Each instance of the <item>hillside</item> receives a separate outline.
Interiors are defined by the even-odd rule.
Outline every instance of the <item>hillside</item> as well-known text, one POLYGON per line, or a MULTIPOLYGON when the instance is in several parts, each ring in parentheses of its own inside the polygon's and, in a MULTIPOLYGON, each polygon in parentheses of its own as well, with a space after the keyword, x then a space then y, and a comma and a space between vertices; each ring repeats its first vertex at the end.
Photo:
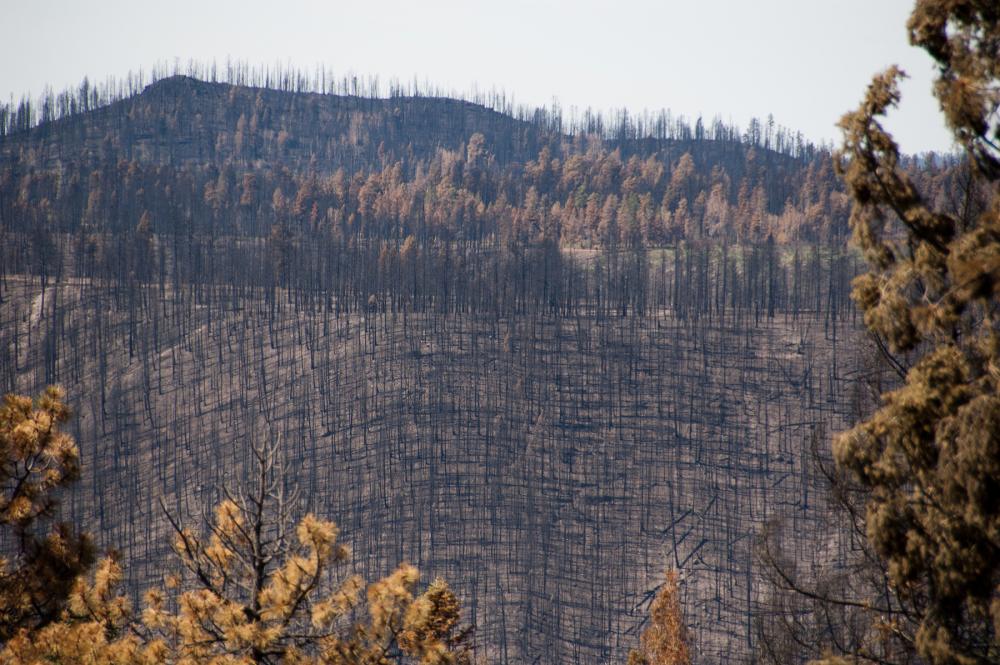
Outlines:
POLYGON ((41 224, 72 232, 80 225, 118 231, 134 229, 143 213, 149 213, 155 231, 170 233, 246 233, 265 237, 275 223, 302 237, 320 229, 341 234, 399 238, 416 232, 454 236, 471 226, 485 234, 557 235, 562 244, 577 246, 640 243, 653 246, 682 239, 790 240, 841 238, 846 232, 846 200, 834 176, 829 155, 774 124, 755 122, 745 133, 716 121, 711 128, 662 115, 638 124, 625 115, 613 120, 591 115, 571 135, 560 132, 561 118, 540 111, 533 120, 516 118, 470 102, 438 98, 411 97, 379 98, 280 91, 204 82, 178 75, 155 82, 136 95, 0 136, 0 209, 7 228, 32 228, 41 224))
POLYGON ((472 103, 442 98, 407 98, 385 99, 282 91, 205 82, 179 75, 154 82, 136 97, 120 100, 89 112, 63 118, 8 137, 1 152, 7 160, 26 147, 36 152, 32 165, 46 169, 62 162, 105 158, 133 160, 143 164, 172 165, 222 163, 228 160, 249 163, 281 164, 293 170, 312 168, 322 173, 378 163, 380 145, 411 152, 416 159, 430 159, 438 148, 455 150, 475 132, 483 134, 499 161, 528 161, 552 136, 536 126, 472 103), (282 130, 289 136, 279 142, 282 130))
POLYGON ((790 548, 815 562, 815 539, 826 527, 819 479, 811 468, 809 441, 850 422, 855 381, 861 373, 852 321, 831 318, 831 312, 777 313, 773 319, 734 308, 697 321, 669 307, 623 318, 580 313, 567 317, 547 312, 498 317, 490 312, 337 314, 320 305, 295 305, 284 292, 275 301, 214 295, 195 287, 163 296, 154 286, 122 299, 98 283, 72 281, 48 288, 8 279, 3 308, 4 375, 18 377, 12 388, 25 393, 56 379, 73 394, 85 470, 83 485, 72 497, 73 513, 107 545, 121 549, 136 590, 158 580, 169 551, 159 500, 183 514, 195 513, 247 464, 247 443, 261 437, 282 438, 292 479, 303 488, 310 508, 337 519, 354 550, 354 566, 370 578, 405 560, 452 582, 478 627, 477 644, 498 662, 622 662, 646 611, 644 603, 666 565, 678 566, 685 580, 685 606, 703 662, 742 662, 753 652, 758 608, 768 604, 752 559, 755 537, 768 520, 786 519, 794 536, 790 548))
MULTIPOLYGON (((779 617, 754 558, 756 540, 767 525, 785 524, 786 549, 808 564, 839 560, 850 549, 849 535, 832 523, 811 449, 856 418, 869 398, 859 380, 874 373, 848 293, 858 260, 841 249, 847 209, 826 153, 764 147, 789 144, 784 134, 743 137, 727 128, 665 130, 661 137, 568 133, 467 102, 433 98, 376 99, 258 89, 177 77, 158 81, 139 94, 0 137, 0 381, 5 391, 34 392, 47 383, 62 382, 73 402, 85 476, 66 509, 126 561, 130 589, 136 594, 161 576, 170 551, 159 501, 182 514, 195 514, 246 468, 249 442, 281 438, 291 479, 303 488, 308 508, 337 519, 354 551, 353 566, 370 578, 405 560, 452 583, 477 629, 476 645, 492 662, 620 663, 637 640, 650 597, 666 565, 682 571, 685 607, 701 662, 749 662, 770 622, 779 617)), ((928 168, 926 179, 952 177, 928 168)))

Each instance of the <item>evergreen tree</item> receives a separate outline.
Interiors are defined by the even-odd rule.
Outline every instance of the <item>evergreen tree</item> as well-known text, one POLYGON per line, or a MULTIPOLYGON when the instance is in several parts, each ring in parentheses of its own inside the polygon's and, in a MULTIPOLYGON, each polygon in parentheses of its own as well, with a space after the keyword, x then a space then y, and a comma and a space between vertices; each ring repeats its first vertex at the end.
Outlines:
POLYGON ((87 570, 94 561, 93 547, 88 536, 75 533, 68 524, 55 524, 46 529, 58 506, 57 493, 79 477, 79 452, 73 439, 61 429, 71 416, 59 387, 50 387, 35 400, 25 396, 6 395, 0 408, 0 530, 8 557, 0 561, 0 643, 22 630, 36 630, 58 618, 71 592, 76 578, 87 570))
POLYGON ((934 89, 976 186, 968 191, 968 204, 955 211, 935 208, 901 168, 898 148, 879 120, 899 99, 897 82, 902 73, 895 67, 876 77, 859 109, 843 117, 844 145, 837 162, 854 202, 851 223, 855 240, 869 262, 870 271, 856 280, 854 294, 869 328, 900 375, 902 386, 883 395, 881 407, 869 418, 835 439, 834 459, 868 491, 865 518, 867 536, 875 552, 882 558, 892 594, 888 604, 873 604, 871 638, 851 655, 875 662, 901 662, 913 654, 922 661, 941 665, 1000 662, 997 628, 1000 624, 1000 322, 997 317, 1000 282, 1000 208, 997 113, 1000 108, 1000 12, 994 0, 919 0, 909 22, 911 42, 930 52, 940 70, 934 89), (977 206, 971 198, 975 189, 985 194, 986 206, 977 206))
POLYGON ((650 622, 641 637, 640 648, 629 653, 628 665, 690 665, 691 660, 688 643, 687 629, 682 612, 679 595, 679 580, 675 570, 667 570, 665 578, 650 607, 650 622))
POLYGON ((246 490, 228 491, 201 533, 185 527, 171 517, 182 574, 168 576, 165 588, 148 591, 140 623, 135 621, 122 589, 123 573, 114 555, 103 560, 90 578, 85 573, 93 558, 88 539, 70 536, 65 525, 44 539, 34 538, 29 527, 55 507, 51 492, 73 480, 79 472, 77 447, 59 428, 69 416, 61 389, 49 388, 37 401, 9 394, 0 413, 0 448, 4 478, 0 516, 24 544, 20 558, 5 562, 0 584, 0 626, 4 641, 0 661, 4 665, 50 662, 111 665, 280 663, 284 664, 377 665, 406 662, 465 665, 471 664, 470 627, 460 628, 460 604, 446 583, 436 579, 422 595, 414 593, 420 576, 415 567, 403 563, 392 574, 366 587, 359 576, 334 574, 350 552, 337 542, 337 525, 308 514, 296 523, 290 518, 297 503, 295 493, 285 493, 279 450, 271 444, 252 448, 256 471, 246 490))
POLYGON ((349 558, 349 550, 338 542, 337 525, 308 514, 296 523, 291 518, 297 503, 297 492, 286 492, 278 447, 268 444, 253 447, 255 474, 248 490, 228 492, 202 535, 170 518, 176 533, 174 549, 185 570, 181 576, 168 579, 167 589, 150 591, 142 621, 151 632, 146 648, 155 650, 163 663, 322 663, 336 665, 381 664, 411 659, 425 664, 468 662, 467 631, 454 634, 458 621, 458 602, 445 583, 437 580, 422 596, 414 593, 420 575, 415 567, 403 563, 389 576, 366 587, 367 604, 362 602, 363 580, 356 575, 337 575, 335 571, 349 558))

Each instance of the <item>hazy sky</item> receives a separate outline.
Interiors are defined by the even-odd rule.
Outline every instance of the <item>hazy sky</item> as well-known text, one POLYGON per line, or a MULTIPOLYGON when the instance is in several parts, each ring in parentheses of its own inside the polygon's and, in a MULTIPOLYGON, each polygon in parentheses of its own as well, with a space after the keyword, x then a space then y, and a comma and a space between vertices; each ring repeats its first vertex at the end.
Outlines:
POLYGON ((267 1, 29 0, 5 3, 0 30, 5 56, 0 63, 0 95, 38 94, 47 82, 58 90, 87 76, 97 80, 177 58, 225 61, 227 56, 256 63, 287 62, 310 70, 320 62, 337 72, 426 80, 452 90, 503 88, 520 103, 543 106, 557 99, 564 109, 625 107, 633 111, 665 109, 690 117, 719 115, 745 128, 748 118, 773 113, 777 122, 802 132, 813 141, 837 140, 836 119, 858 103, 871 76, 891 63, 898 63, 913 77, 903 86, 903 102, 889 125, 905 151, 948 150, 951 144, 930 90, 932 67, 927 55, 907 45, 905 23, 914 0, 618 0, 614 2, 537 0, 267 1))

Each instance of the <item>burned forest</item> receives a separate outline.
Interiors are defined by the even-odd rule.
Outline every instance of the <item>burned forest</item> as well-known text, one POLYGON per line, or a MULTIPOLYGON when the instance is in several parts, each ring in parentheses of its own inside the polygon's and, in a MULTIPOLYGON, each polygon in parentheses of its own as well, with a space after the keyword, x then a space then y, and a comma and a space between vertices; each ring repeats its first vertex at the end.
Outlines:
MULTIPOLYGON (((254 451, 266 442, 279 442, 283 480, 304 511, 329 516, 352 551, 347 566, 367 580, 384 577, 406 562, 428 581, 442 577, 460 600, 476 655, 495 663, 622 663, 637 645, 665 569, 674 569, 695 663, 756 663, 776 622, 801 610, 781 603, 761 566, 761 540, 767 532, 801 571, 837 569, 854 554, 858 536, 830 504, 830 435, 859 423, 899 377, 885 362, 851 297, 851 281, 865 270, 862 253, 848 247, 850 199, 829 152, 767 119, 745 128, 666 115, 564 118, 558 109, 525 111, 496 96, 455 100, 417 89, 378 89, 284 72, 270 77, 240 66, 80 89, 0 109, 0 388, 30 396, 58 383, 74 415, 65 426, 80 447, 80 480, 62 496, 60 513, 121 559, 125 593, 139 607, 144 591, 162 582, 173 542, 170 516, 195 521, 254 469, 254 451)), ((945 206, 965 173, 959 159, 903 158, 899 168, 945 206)))

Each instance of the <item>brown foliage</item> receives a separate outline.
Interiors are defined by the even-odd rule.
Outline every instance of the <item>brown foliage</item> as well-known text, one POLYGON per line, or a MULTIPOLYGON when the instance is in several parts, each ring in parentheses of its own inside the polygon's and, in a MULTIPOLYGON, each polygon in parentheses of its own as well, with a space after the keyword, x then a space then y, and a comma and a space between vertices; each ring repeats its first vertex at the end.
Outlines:
POLYGON ((678 576, 675 570, 667 570, 665 578, 650 607, 650 623, 641 636, 640 648, 629 653, 628 665, 690 665, 691 659, 689 652, 687 630, 680 605, 678 576))
POLYGON ((9 557, 0 561, 0 640, 4 640, 24 628, 36 629, 57 618, 72 588, 75 578, 86 570, 93 561, 93 549, 87 537, 74 534, 68 525, 58 523, 43 534, 37 533, 39 525, 54 514, 57 504, 56 493, 77 479, 79 472, 79 455, 75 442, 59 428, 71 417, 61 388, 51 387, 35 400, 25 396, 7 395, 0 407, 0 525, 11 540, 9 557))
POLYGON ((172 520, 177 535, 174 548, 187 575, 168 581, 168 589, 150 591, 142 620, 153 636, 147 643, 156 648, 167 662, 379 664, 408 658, 425 663, 467 663, 469 658, 464 642, 469 630, 453 637, 459 618, 459 603, 446 584, 438 580, 421 596, 413 595, 420 576, 416 568, 403 563, 393 574, 367 587, 367 604, 362 603, 363 580, 356 575, 336 575, 334 570, 347 561, 350 551, 338 542, 337 525, 309 514, 294 524, 290 517, 297 503, 297 491, 287 492, 279 449, 271 444, 253 448, 257 473, 247 491, 229 492, 218 506, 205 534, 200 535, 172 520))
POLYGON ((912 43, 926 49, 939 63, 939 76, 935 90, 957 142, 964 148, 971 176, 988 199, 985 208, 965 204, 959 211, 936 209, 901 169, 898 148, 877 119, 900 100, 896 82, 903 73, 894 67, 874 79, 860 108, 842 119, 845 141, 837 162, 854 202, 851 223, 855 240, 869 261, 871 271, 855 280, 855 296, 867 323, 905 383, 900 388, 883 395, 883 404, 870 418, 835 439, 834 459, 869 491, 865 516, 868 539, 885 564, 895 603, 891 622, 872 616, 871 640, 853 655, 877 662, 886 659, 884 636, 890 635, 928 663, 991 663, 998 659, 996 628, 1000 620, 1000 462, 1000 340, 998 336, 997 295, 1000 290, 1000 206, 996 116, 1000 100, 1000 15, 994 1, 920 0, 909 22, 912 43))
MULTIPOLYGON (((80 574, 72 583, 59 619, 35 630, 4 623, 12 637, 0 652, 0 664, 9 665, 46 662, 142 665, 157 663, 234 665, 252 663, 375 665, 410 661, 424 665, 472 663, 468 640, 472 628, 459 629, 460 604, 445 582, 437 580, 421 596, 414 593, 420 575, 414 567, 403 563, 394 573, 368 586, 363 603, 364 582, 356 575, 333 576, 333 569, 349 557, 348 549, 337 543, 338 527, 309 513, 294 525, 289 518, 296 502, 294 493, 286 494, 277 447, 255 447, 256 473, 247 491, 227 492, 202 535, 184 527, 171 517, 176 533, 174 548, 184 572, 167 577, 165 588, 149 591, 140 624, 132 621, 129 604, 120 592, 122 572, 114 558, 104 559, 91 580, 80 574)), ((53 392, 42 408, 59 414, 61 394, 53 392)), ((16 398, 8 399, 16 407, 26 406, 16 398)), ((29 422, 47 420, 42 415, 29 422)))

